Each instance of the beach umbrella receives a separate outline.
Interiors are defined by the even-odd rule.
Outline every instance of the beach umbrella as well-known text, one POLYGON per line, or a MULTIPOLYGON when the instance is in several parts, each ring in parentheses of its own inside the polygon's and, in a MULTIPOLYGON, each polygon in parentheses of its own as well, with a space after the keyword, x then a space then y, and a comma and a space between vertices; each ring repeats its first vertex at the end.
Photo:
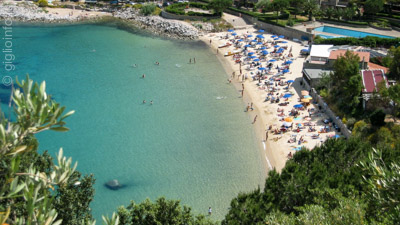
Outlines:
POLYGON ((309 52, 309 49, 303 49, 300 51, 309 52))
POLYGON ((254 59, 255 58, 257 58, 257 56, 253 55, 251 56, 249 57, 254 59))
POLYGON ((279 40, 279 38, 275 38, 272 40, 279 40))
POLYGON ((275 59, 271 59, 271 60, 268 61, 270 62, 275 62, 276 60, 275 59))
POLYGON ((263 46, 259 49, 263 50, 266 49, 266 48, 267 47, 263 46))
POLYGON ((264 67, 260 67, 257 69, 262 70, 266 70, 266 68, 264 67))
POLYGON ((285 69, 281 72, 285 73, 289 72, 289 69, 285 69))
POLYGON ((283 126, 287 127, 291 127, 292 123, 293 122, 285 122, 284 121, 283 126))
POLYGON ((246 37, 253 37, 253 35, 249 35, 246 37))
POLYGON ((286 64, 292 64, 294 62, 290 61, 286 61, 286 64))
POLYGON ((266 50, 262 51, 263 54, 266 55, 270 52, 267 51, 266 50))
POLYGON ((285 82, 289 83, 293 83, 295 81, 293 80, 289 80, 285 82))
POLYGON ((234 30, 232 29, 228 29, 228 32, 234 32, 234 30))
POLYGON ((293 117, 286 117, 284 120, 287 122, 292 122, 293 121, 293 117))
POLYGON ((250 47, 252 46, 248 44, 243 47, 250 47))
POLYGON ((249 52, 248 55, 249 56, 253 55, 255 53, 253 52, 249 52))
POLYGON ((263 43, 262 42, 258 42, 257 45, 263 45, 263 43))
POLYGON ((302 98, 308 99, 312 99, 312 96, 308 95, 307 95, 302 98))
POLYGON ((283 41, 280 43, 289 43, 287 41, 283 41))
POLYGON ((261 60, 257 58, 252 61, 259 61, 261 60))
POLYGON ((301 93, 301 95, 305 95, 303 96, 308 95, 309 95, 309 92, 305 90, 302 90, 301 93))
POLYGON ((285 38, 284 37, 283 35, 281 35, 277 37, 281 38, 285 38))
POLYGON ((301 99, 301 102, 305 103, 309 103, 310 101, 310 99, 301 99))
POLYGON ((257 31, 261 33, 265 31, 263 29, 259 29, 261 30, 259 30, 257 31))
POLYGON ((276 35, 272 35, 271 38, 276 38, 277 36, 276 35))
POLYGON ((236 36, 238 34, 236 33, 232 33, 233 36, 236 36))
POLYGON ((253 40, 250 42, 257 42, 257 40, 253 40))
POLYGON ((236 40, 240 42, 244 40, 240 39, 238 40, 236 40))
POLYGON ((296 108, 302 108, 304 106, 301 104, 297 104, 292 107, 296 108))
POLYGON ((264 38, 264 36, 260 34, 255 37, 259 38, 264 38))
POLYGON ((274 48, 279 48, 280 46, 279 45, 275 45, 274 48))
POLYGON ((286 94, 282 97, 284 98, 288 98, 292 96, 291 94, 286 94))

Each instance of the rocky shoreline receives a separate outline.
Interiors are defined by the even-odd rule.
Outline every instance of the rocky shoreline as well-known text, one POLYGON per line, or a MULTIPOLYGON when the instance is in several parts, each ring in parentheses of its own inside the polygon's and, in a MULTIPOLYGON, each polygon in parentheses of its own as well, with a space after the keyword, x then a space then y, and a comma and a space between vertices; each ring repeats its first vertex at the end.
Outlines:
MULTIPOLYGON (((121 11, 117 11, 112 14, 112 17, 131 23, 138 28, 147 30, 155 34, 166 37, 181 39, 197 39, 200 34, 199 30, 187 23, 179 21, 165 19, 158 16, 144 16, 140 15, 138 10, 129 8, 121 11)), ((85 16, 78 16, 74 17, 62 15, 52 14, 30 2, 28 3, 0 3, 0 20, 10 19, 15 21, 26 22, 58 23, 96 22, 101 22, 103 18, 102 16, 91 17, 85 16)))

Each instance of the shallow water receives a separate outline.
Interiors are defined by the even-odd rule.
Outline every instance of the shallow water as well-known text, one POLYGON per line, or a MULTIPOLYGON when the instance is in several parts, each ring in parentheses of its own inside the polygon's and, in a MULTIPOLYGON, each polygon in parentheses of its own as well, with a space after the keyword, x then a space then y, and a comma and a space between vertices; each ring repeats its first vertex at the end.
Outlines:
MULTIPOLYGON (((26 72, 36 81, 46 81, 48 92, 60 103, 77 112, 66 121, 71 131, 66 133, 49 132, 38 135, 41 150, 48 150, 54 154, 63 146, 64 153, 79 162, 78 169, 84 173, 93 173, 96 178, 96 196, 91 206, 98 221, 101 214, 111 214, 119 205, 126 205, 132 200, 139 202, 147 198, 154 200, 160 196, 180 200, 193 208, 195 212, 206 213, 209 206, 213 207, 213 217, 220 220, 227 211, 231 200, 240 192, 252 190, 263 183, 266 171, 256 141, 250 118, 243 112, 244 106, 237 91, 226 82, 226 74, 215 56, 202 42, 167 40, 125 31, 110 26, 88 25, 70 26, 13 26, 13 46, 16 70, 12 74, 24 79, 26 72), (116 191, 107 189, 103 184, 112 179, 118 179, 125 187, 116 191), (196 63, 189 64, 189 59, 196 57, 196 63), (159 66, 155 65, 155 61, 161 62, 159 66)), ((2 102, 6 102, 8 89, 2 86, 1 95, 2 102)), ((1 73, 11 75, 2 68, 1 73)))

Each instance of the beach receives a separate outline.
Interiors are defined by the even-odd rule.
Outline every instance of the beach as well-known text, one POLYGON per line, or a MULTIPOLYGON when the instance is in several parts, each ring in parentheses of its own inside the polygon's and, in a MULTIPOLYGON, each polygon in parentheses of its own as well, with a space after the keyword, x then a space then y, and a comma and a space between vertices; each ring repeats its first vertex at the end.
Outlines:
MULTIPOLYGON (((244 47, 236 48, 232 45, 228 47, 220 48, 217 47, 233 40, 243 39, 247 35, 262 35, 266 38, 262 41, 268 46, 267 42, 273 42, 272 34, 264 32, 258 32, 255 28, 247 26, 245 29, 235 30, 236 38, 232 39, 232 32, 228 32, 212 33, 199 38, 209 45, 220 61, 226 72, 227 79, 232 79, 232 83, 238 91, 239 97, 243 86, 244 88, 243 102, 244 106, 244 113, 248 113, 251 121, 257 116, 256 121, 253 125, 256 132, 257 140, 259 146, 262 152, 261 156, 265 161, 266 169, 270 170, 274 167, 277 171, 281 171, 287 161, 295 152, 303 147, 310 149, 320 144, 328 138, 334 137, 338 134, 329 122, 327 116, 322 112, 318 110, 318 105, 314 104, 309 104, 306 110, 298 110, 299 115, 293 117, 289 115, 289 111, 293 111, 293 106, 301 104, 301 91, 307 91, 301 84, 303 63, 305 58, 300 56, 300 51, 305 48, 301 43, 296 42, 281 37, 277 42, 284 42, 287 49, 283 52, 282 56, 287 55, 290 48, 292 54, 289 72, 285 73, 283 77, 286 81, 290 80, 294 82, 288 84, 289 89, 286 92, 292 93, 292 97, 286 98, 288 105, 284 106, 264 100, 268 97, 268 92, 264 90, 264 85, 259 86, 259 81, 251 79, 250 71, 245 69, 247 65, 242 65, 242 74, 249 77, 242 82, 237 75, 240 74, 240 64, 236 63, 232 56, 224 56, 225 53, 232 52, 236 49, 242 51, 244 47), (275 130, 281 130, 284 120, 290 120, 294 127, 290 127, 280 134, 275 134, 275 130), (248 104, 252 104, 254 110, 245 111, 248 104), (233 72, 235 72, 235 78, 231 78, 233 72), (331 129, 324 130, 329 125, 331 129), (326 120, 326 125, 322 120, 326 120), (310 132, 310 128, 315 130, 310 132), (228 35, 228 39, 224 38, 228 35)), ((281 66, 285 60, 277 60, 272 67, 281 66)), ((285 93, 283 86, 279 86, 280 91, 275 91, 281 96, 285 93)), ((248 51, 255 52, 254 48, 249 47, 248 51)), ((268 62, 261 62, 261 66, 265 66, 268 62)), ((270 43, 268 51, 273 50, 270 43)), ((273 69, 272 74, 279 73, 273 69)), ((242 61, 246 56, 242 54, 242 61)), ((257 69, 253 70, 254 75, 257 69)), ((284 83, 285 88, 288 83, 284 83)), ((267 55, 267 59, 271 59, 267 55)))

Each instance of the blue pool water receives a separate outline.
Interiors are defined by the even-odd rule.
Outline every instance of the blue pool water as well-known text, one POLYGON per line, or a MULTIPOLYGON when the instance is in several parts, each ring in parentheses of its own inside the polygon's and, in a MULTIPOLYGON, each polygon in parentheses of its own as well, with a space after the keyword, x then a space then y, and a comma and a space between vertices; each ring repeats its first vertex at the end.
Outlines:
MULTIPOLYGON (((231 200, 240 192, 250 191, 263 184, 266 173, 249 116, 244 113, 245 106, 234 87, 226 82, 227 76, 215 55, 202 42, 166 40, 123 30, 113 26, 87 25, 69 26, 13 26, 13 47, 16 69, 12 74, 24 78, 28 72, 33 80, 40 82, 45 79, 48 93, 69 110, 76 110, 75 114, 67 119, 67 125, 71 130, 65 134, 49 131, 39 134, 40 150, 48 150, 54 155, 62 146, 66 155, 79 162, 78 168, 83 174, 94 173, 96 180, 96 195, 91 207, 97 220, 101 222, 100 215, 105 214, 109 215, 121 205, 128 205, 130 200, 140 202, 147 198, 154 200, 160 196, 180 200, 191 207, 198 213, 206 213, 209 206, 213 207, 213 219, 221 219, 226 214, 231 200), (103 184, 112 179, 117 179, 127 187, 115 191, 107 189, 103 184), (196 64, 189 64, 189 59, 196 56, 196 64), (154 65, 156 61, 160 62, 160 66, 154 65), (131 66, 138 63, 136 69, 131 66), (153 99, 154 105, 148 104, 153 99), (140 77, 146 73, 145 79, 140 77)), ((7 102, 9 89, 1 85, 2 102, 7 102)), ((2 67, 0 75, 5 75, 2 67)))
MULTIPOLYGON (((316 31, 329 33, 342 35, 351 37, 360 38, 368 36, 372 36, 384 38, 394 38, 394 37, 382 35, 371 33, 364 32, 353 30, 339 28, 328 26, 322 26, 314 29, 316 31)), ((334 38, 334 36, 324 35, 325 38, 334 38)))

